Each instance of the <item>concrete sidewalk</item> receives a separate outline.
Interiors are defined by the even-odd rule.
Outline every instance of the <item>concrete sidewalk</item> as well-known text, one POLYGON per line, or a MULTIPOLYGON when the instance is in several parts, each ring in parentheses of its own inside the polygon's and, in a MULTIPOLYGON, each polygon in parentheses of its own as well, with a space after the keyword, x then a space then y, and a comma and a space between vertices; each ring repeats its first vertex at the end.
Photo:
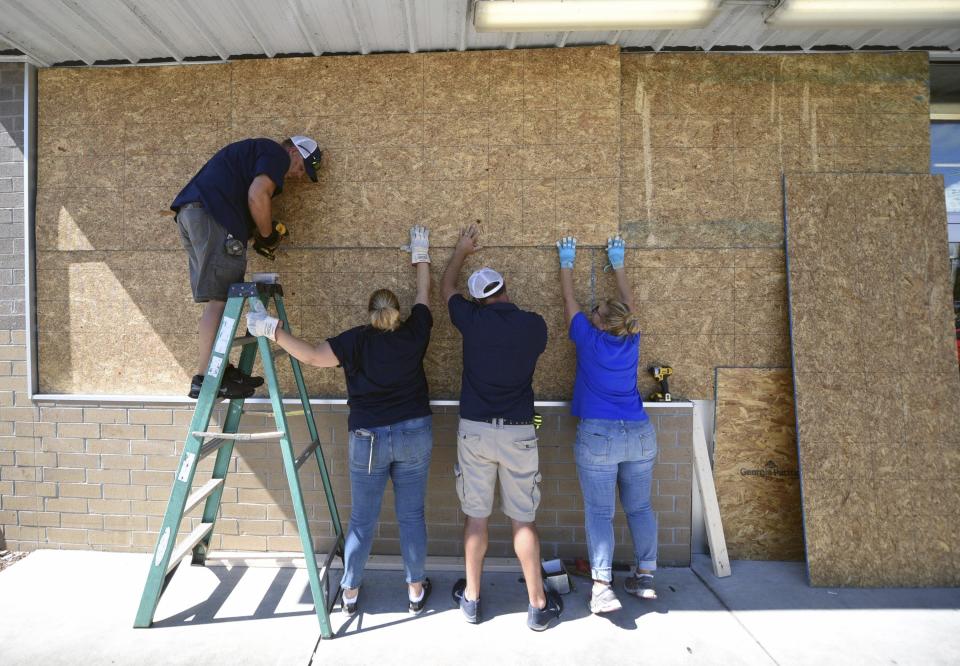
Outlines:
POLYGON ((526 600, 518 572, 485 575, 482 595, 485 621, 477 626, 466 625, 450 602, 450 588, 459 574, 451 572, 430 573, 435 587, 425 615, 412 619, 405 611, 405 591, 399 571, 369 571, 361 595, 361 614, 346 623, 336 614, 337 639, 321 642, 303 568, 183 566, 162 598, 153 629, 133 630, 131 626, 149 562, 147 555, 38 550, 0 574, 0 664, 194 664, 201 660, 216 664, 547 664, 642 663, 671 664, 960 664, 960 590, 879 590, 817 589, 807 587, 801 563, 733 562, 734 575, 724 580, 713 578, 707 558, 698 558, 691 569, 662 569, 657 576, 659 600, 645 603, 621 593, 624 610, 611 616, 595 617, 586 610, 590 582, 576 578, 577 590, 566 596, 563 623, 539 635, 525 627, 526 600))

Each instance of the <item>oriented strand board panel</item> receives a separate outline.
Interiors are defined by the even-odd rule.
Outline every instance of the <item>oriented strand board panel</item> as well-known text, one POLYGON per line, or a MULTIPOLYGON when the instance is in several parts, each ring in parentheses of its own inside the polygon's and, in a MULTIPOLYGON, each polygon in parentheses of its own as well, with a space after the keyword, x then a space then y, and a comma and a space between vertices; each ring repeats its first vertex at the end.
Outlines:
MULTIPOLYGON (((326 295, 331 253, 352 250, 383 259, 405 242, 408 226, 421 221, 433 229, 435 272, 441 270, 461 224, 477 220, 486 233, 478 260, 504 269, 522 306, 540 311, 550 324, 551 342, 537 375, 538 398, 569 399, 572 371, 558 297, 553 241, 568 232, 579 236, 581 303, 614 290, 598 247, 619 228, 631 244, 628 262, 644 328, 639 381, 644 395, 654 387, 645 367, 658 362, 674 365, 673 393, 695 399, 712 399, 716 366, 783 366, 789 359, 780 169, 888 170, 927 171, 927 64, 923 54, 811 54, 807 55, 625 54, 607 46, 593 48, 405 54, 233 61, 225 64, 138 68, 49 68, 39 72, 39 179, 37 196, 38 310, 41 326, 40 382, 43 392, 180 394, 194 370, 196 315, 168 203, 199 166, 224 143, 251 136, 313 135, 326 147, 321 184, 291 183, 275 202, 277 219, 287 222, 292 234, 275 265, 253 258, 249 269, 280 271, 288 288, 288 306, 304 336, 316 340, 362 321, 363 304, 374 273, 411 295, 412 273, 400 258, 352 272, 355 293, 326 295)), ((427 360, 434 397, 456 397, 460 360, 442 307, 427 360)), ((316 371, 309 386, 320 396, 343 396, 343 382, 336 371, 316 371)))
MULTIPOLYGON (((697 399, 713 399, 714 368, 719 365, 776 367, 790 363, 783 242, 781 171, 929 172, 928 62, 924 53, 768 54, 622 53, 620 230, 631 247, 671 250, 680 263, 661 263, 653 278, 663 282, 674 271, 690 276, 685 285, 709 291, 716 271, 734 269, 734 287, 704 309, 696 303, 695 290, 650 291, 658 295, 644 303, 644 320, 657 323, 646 340, 654 345, 661 360, 682 366, 670 386, 678 394, 697 399), (702 314, 693 322, 686 315, 692 310, 702 314), (664 330, 683 321, 690 326, 664 330), (702 327, 712 315, 709 331, 702 327)), ((649 391, 649 379, 641 374, 641 383, 649 391)))
MULTIPOLYGON (((293 328, 308 339, 319 340, 365 321, 365 304, 373 288, 394 288, 407 312, 413 301, 414 272, 400 246, 407 242, 410 225, 424 223, 432 229, 435 287, 461 225, 480 223, 485 248, 465 269, 488 263, 504 271, 516 302, 545 316, 552 339, 535 378, 538 399, 568 399, 572 387, 573 361, 562 318, 554 243, 561 234, 576 233, 584 247, 598 247, 619 228, 620 49, 605 47, 250 60, 222 64, 140 68, 45 69, 39 73, 39 172, 36 231, 40 385, 44 393, 182 394, 195 370, 198 307, 192 303, 182 248, 168 207, 178 191, 213 153, 228 142, 254 136, 312 135, 326 149, 320 184, 289 182, 275 202, 275 216, 292 231, 275 264, 250 254, 249 271, 280 271, 293 328)), ((457 398, 461 366, 459 336, 451 327, 443 305, 434 298, 436 327, 426 362, 433 398, 457 398)), ((309 370, 310 391, 323 396, 344 396, 341 370, 309 370)), ((581 295, 589 299, 591 252, 584 250, 581 295)))
POLYGON ((714 456, 714 474, 727 548, 731 559, 766 560, 801 560, 803 556, 803 537, 792 379, 790 368, 717 368, 714 456))
POLYGON ((960 585, 960 485, 960 389, 954 336, 942 178, 933 175, 793 174, 786 178, 786 227, 794 377, 807 557, 812 585, 889 586, 960 585))
POLYGON ((631 241, 646 247, 781 247, 782 241, 780 171, 824 171, 927 172, 929 156, 928 67, 926 55, 920 52, 741 56, 725 54, 622 54, 622 170, 621 229, 631 241))

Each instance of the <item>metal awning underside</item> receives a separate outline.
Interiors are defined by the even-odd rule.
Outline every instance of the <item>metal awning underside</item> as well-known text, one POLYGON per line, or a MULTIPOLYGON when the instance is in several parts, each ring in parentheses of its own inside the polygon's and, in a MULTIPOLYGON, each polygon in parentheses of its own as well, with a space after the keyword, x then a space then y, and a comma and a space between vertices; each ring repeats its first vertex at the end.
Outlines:
POLYGON ((741 48, 752 50, 783 48, 806 50, 836 47, 854 49, 881 47, 905 50, 915 48, 948 51, 960 50, 960 31, 953 29, 771 29, 762 20, 763 6, 755 4, 725 4, 710 26, 696 30, 540 33, 477 33, 471 24, 470 0, 0 0, 0 48, 15 57, 19 51, 37 65, 48 66, 60 63, 141 62, 161 59, 176 61, 203 58, 223 60, 242 55, 272 57, 285 54, 404 52, 609 44, 660 51, 673 48, 714 50, 741 48))

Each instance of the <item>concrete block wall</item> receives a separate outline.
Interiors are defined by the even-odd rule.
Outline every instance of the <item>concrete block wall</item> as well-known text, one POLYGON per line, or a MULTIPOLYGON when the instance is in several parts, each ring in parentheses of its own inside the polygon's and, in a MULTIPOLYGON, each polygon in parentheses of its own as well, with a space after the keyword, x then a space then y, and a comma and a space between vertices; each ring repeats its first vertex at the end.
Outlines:
POLYGON ((24 65, 17 63, 0 63, 0 441, 0 549, 7 542, 20 539, 19 516, 7 501, 16 491, 29 492, 28 480, 18 478, 17 464, 32 464, 32 437, 25 432, 33 429, 22 425, 18 430, 14 417, 18 416, 30 420, 35 412, 25 395, 26 383, 24 302, 23 201, 24 119, 23 115, 24 65))
MULTIPOLYGON (((149 551, 154 547, 192 410, 159 405, 90 405, 39 405, 38 414, 24 411, 13 414, 15 428, 33 429, 34 437, 0 438, 3 455, 17 462, 14 466, 4 465, 3 521, 10 549, 56 548, 149 551)), ((287 483, 275 444, 254 442, 237 445, 212 546, 220 550, 297 551, 300 547, 287 483)), ((586 557, 581 496, 572 451, 577 421, 562 408, 540 409, 545 421, 539 435, 543 501, 537 518, 545 557, 586 557)), ((691 476, 691 407, 678 406, 650 411, 658 430, 659 462, 654 472, 653 505, 659 519, 660 562, 666 565, 688 565, 690 557, 691 476)), ((434 417, 434 449, 426 507, 430 555, 461 555, 463 522, 454 487, 457 418, 456 407, 436 407, 434 417)), ((342 519, 346 525, 350 510, 346 412, 344 406, 316 406, 314 412, 342 519)), ((333 535, 319 474, 307 465, 301 474, 316 550, 327 551, 333 535)), ((400 543, 391 488, 387 488, 374 554, 398 554, 400 543)), ((490 556, 513 556, 510 521, 496 510, 491 519, 490 556)), ((621 511, 615 521, 618 560, 632 561, 629 533, 621 511)), ((243 430, 268 429, 273 415, 259 409, 244 417, 243 430)), ((301 418, 292 420, 295 442, 309 440, 301 418)), ((199 464, 195 487, 209 477, 212 457, 199 464)), ((182 532, 188 532, 199 520, 199 508, 184 521, 182 532)))

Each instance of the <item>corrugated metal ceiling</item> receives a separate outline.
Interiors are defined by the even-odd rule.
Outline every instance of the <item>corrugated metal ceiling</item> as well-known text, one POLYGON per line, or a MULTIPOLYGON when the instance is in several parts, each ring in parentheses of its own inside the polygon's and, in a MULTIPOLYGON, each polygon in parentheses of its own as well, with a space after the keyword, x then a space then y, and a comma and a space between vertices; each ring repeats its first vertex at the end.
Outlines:
POLYGON ((19 51, 41 66, 70 62, 91 64, 107 61, 141 62, 162 59, 177 61, 196 58, 226 59, 245 55, 274 57, 279 54, 355 53, 518 48, 609 43, 656 50, 675 48, 714 50, 739 46, 756 50, 778 47, 808 49, 835 47, 859 49, 867 47, 922 48, 950 51, 960 50, 960 31, 953 29, 879 29, 775 30, 763 23, 763 5, 724 4, 712 24, 700 30, 541 33, 476 33, 470 19, 470 0, 0 0, 0 50, 19 51))

